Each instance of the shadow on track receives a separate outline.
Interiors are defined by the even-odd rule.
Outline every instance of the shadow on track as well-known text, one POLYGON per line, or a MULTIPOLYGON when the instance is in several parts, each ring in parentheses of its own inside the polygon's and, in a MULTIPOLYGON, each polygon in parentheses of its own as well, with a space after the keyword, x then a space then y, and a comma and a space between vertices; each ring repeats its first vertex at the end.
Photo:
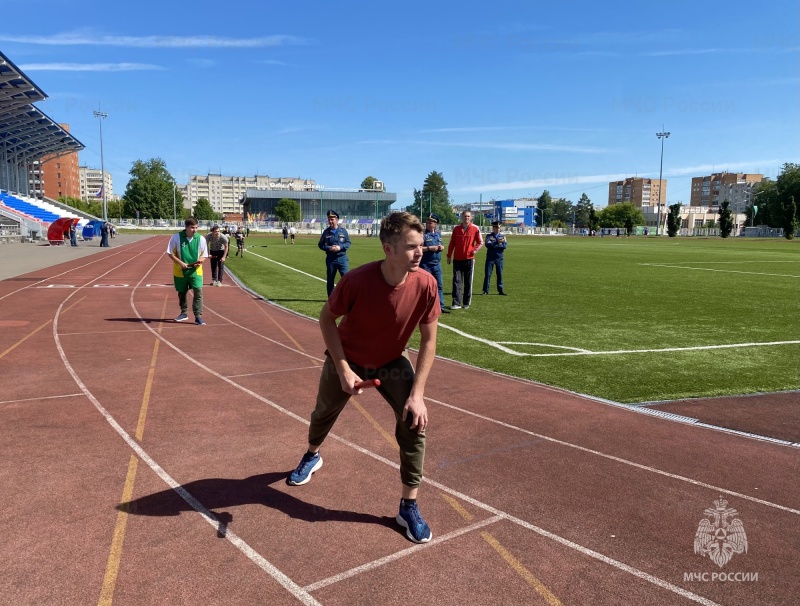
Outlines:
MULTIPOLYGON (((311 504, 271 487, 274 482, 284 482, 290 471, 255 475, 242 479, 212 478, 194 481, 180 486, 216 516, 220 523, 217 535, 222 538, 228 525, 233 521, 233 515, 225 511, 218 513, 214 510, 249 504, 260 504, 280 511, 293 518, 311 522, 347 522, 375 524, 397 530, 397 526, 393 517, 379 516, 351 511, 330 509, 311 504)), ((133 515, 152 516, 175 516, 185 511, 190 512, 195 510, 175 490, 168 489, 119 504, 115 508, 133 515)))

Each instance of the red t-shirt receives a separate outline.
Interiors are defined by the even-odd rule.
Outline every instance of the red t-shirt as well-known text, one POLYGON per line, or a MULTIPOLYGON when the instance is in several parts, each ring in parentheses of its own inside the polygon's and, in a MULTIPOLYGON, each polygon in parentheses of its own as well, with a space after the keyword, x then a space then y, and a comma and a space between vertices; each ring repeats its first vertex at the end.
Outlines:
POLYGON ((380 367, 401 356, 417 326, 434 322, 441 313, 436 279, 426 271, 410 272, 402 284, 393 287, 385 282, 380 268, 383 260, 366 264, 348 272, 339 281, 328 300, 328 307, 335 316, 343 316, 338 328, 347 360, 366 367, 380 367))

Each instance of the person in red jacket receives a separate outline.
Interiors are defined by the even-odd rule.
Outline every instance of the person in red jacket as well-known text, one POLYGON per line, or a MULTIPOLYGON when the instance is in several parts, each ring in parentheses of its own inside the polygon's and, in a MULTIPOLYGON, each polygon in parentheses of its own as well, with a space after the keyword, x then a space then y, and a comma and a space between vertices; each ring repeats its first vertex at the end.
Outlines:
POLYGON ((461 213, 462 223, 454 228, 448 248, 447 257, 448 266, 453 262, 453 277, 452 302, 451 309, 461 309, 463 304, 463 309, 468 309, 471 301, 474 266, 474 255, 482 247, 483 243, 480 231, 472 222, 472 213, 467 210, 461 213))

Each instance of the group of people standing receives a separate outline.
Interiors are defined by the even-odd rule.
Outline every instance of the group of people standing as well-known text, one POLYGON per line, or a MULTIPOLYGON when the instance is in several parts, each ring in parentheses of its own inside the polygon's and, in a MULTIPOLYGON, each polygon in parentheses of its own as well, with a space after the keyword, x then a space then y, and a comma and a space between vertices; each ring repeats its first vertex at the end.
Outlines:
MULTIPOLYGON (((435 278, 438 288, 438 296, 442 313, 450 313, 450 310, 469 309, 471 302, 475 255, 483 246, 487 248, 482 295, 489 295, 492 275, 496 270, 498 295, 506 296, 503 279, 504 253, 507 246, 507 238, 500 231, 500 221, 492 221, 492 230, 484 239, 478 227, 472 223, 472 215, 469 210, 461 213, 461 223, 454 228, 446 253, 447 265, 453 264, 452 303, 449 309, 445 305, 441 256, 444 249, 442 234, 438 229, 440 218, 436 213, 429 213, 423 235, 421 267, 435 278)), ((334 289, 336 274, 345 275, 349 267, 347 252, 351 244, 347 230, 339 224, 339 216, 334 210, 328 210, 327 215, 329 225, 323 232, 317 246, 326 253, 327 290, 329 298, 334 289)))
MULTIPOLYGON (((100 247, 110 247, 109 241, 109 237, 114 237, 116 230, 112 224, 108 222, 103 222, 100 228, 101 236, 100 247)), ((70 241, 70 245, 74 247, 78 246, 77 236, 78 228, 78 219, 73 219, 70 223, 68 229, 64 235, 68 237, 70 241)))

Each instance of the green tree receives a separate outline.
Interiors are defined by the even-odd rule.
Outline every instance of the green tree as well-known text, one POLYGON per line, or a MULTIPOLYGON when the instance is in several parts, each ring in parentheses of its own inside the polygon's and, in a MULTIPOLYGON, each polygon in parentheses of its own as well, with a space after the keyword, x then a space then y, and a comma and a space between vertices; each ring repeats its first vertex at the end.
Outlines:
POLYGON ((426 178, 421 190, 414 189, 414 202, 411 206, 407 207, 407 211, 414 214, 423 220, 431 211, 439 215, 442 224, 452 225, 460 222, 452 208, 446 182, 442 173, 431 171, 426 178))
POLYGON ((552 201, 548 215, 550 217, 551 221, 560 223, 559 227, 561 227, 571 224, 574 210, 573 204, 570 201, 563 198, 559 198, 552 201))
POLYGON ((667 219, 667 232, 669 237, 676 237, 681 227, 681 222, 680 211, 682 204, 678 203, 669 206, 669 213, 667 219))
POLYGON ((797 208, 796 206, 795 197, 792 195, 785 201, 783 211, 783 221, 784 237, 789 240, 793 239, 795 231, 798 227, 797 208))
POLYGON ((200 221, 214 221, 219 219, 219 214, 215 212, 208 199, 202 197, 198 199, 193 210, 193 216, 200 221))
POLYGON ((720 234, 722 238, 727 238, 732 233, 734 226, 733 216, 729 207, 731 203, 726 199, 721 203, 719 211, 719 217, 720 234))
POLYGON ((378 179, 372 176, 367 176, 362 182, 360 188, 362 189, 366 189, 370 190, 374 188, 374 184, 378 179))
POLYGON ((593 205, 590 205, 589 213, 588 228, 591 231, 596 231, 599 227, 600 222, 599 217, 593 205))
POLYGON ((282 198, 276 205, 275 210, 275 214, 278 219, 283 222, 290 223, 298 222, 301 217, 301 209, 299 204, 294 200, 286 198, 282 198))
POLYGON ((575 216, 575 221, 576 227, 583 228, 589 227, 590 223, 590 211, 593 207, 592 203, 585 193, 583 193, 574 208, 575 216))
POLYGON ((539 215, 541 223, 540 227, 544 227, 551 216, 550 207, 552 203, 552 198, 548 190, 544 190, 537 200, 537 207, 539 210, 539 215))
POLYGON ((180 191, 173 191, 174 185, 174 179, 167 169, 164 161, 158 157, 146 161, 138 160, 134 161, 129 172, 131 176, 124 195, 124 216, 135 217, 138 209, 140 218, 171 218, 173 214, 173 194, 176 208, 183 208, 183 197, 180 191))
POLYGON ((644 224, 645 220, 641 209, 636 207, 633 203, 628 202, 624 203, 608 205, 600 211, 599 221, 600 227, 611 228, 626 228, 626 221, 632 226, 644 224))

